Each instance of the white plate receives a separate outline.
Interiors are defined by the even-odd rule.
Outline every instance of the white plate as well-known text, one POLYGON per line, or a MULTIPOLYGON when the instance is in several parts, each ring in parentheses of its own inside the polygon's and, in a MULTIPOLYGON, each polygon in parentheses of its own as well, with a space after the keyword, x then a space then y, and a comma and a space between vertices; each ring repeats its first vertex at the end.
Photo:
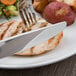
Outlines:
POLYGON ((29 57, 22 57, 14 56, 8 57, 1 59, 0 60, 0 68, 7 68, 11 69, 9 68, 13 69, 28 68, 36 67, 45 65, 54 63, 64 59, 73 55, 76 54, 76 21, 72 26, 68 27, 66 27, 68 28, 64 30, 64 36, 60 44, 58 45, 60 46, 58 46, 53 50, 49 52, 39 56, 29 57))

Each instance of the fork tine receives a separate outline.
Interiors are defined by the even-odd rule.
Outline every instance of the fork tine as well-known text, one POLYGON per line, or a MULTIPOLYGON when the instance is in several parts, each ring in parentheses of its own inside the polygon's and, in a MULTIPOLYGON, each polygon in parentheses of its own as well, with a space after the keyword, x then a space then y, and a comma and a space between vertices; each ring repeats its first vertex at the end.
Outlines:
POLYGON ((23 27, 24 31, 28 31, 31 30, 30 25, 29 27, 26 21, 26 19, 24 15, 24 11, 22 10, 18 11, 20 12, 21 19, 22 19, 25 25, 23 25, 23 27))
MULTIPOLYGON (((21 18, 23 21, 25 25, 24 26, 25 31, 31 30, 28 20, 29 20, 29 17, 26 15, 25 14, 26 10, 24 13, 24 9, 20 10, 19 10, 21 18), (27 17, 26 18, 26 16, 27 16, 27 17), (27 18, 28 18, 28 19, 27 20, 27 18)), ((27 14, 27 13, 26 12, 26 14, 27 14)))
POLYGON ((33 16, 36 23, 37 23, 36 16, 35 12, 34 14, 33 12, 33 16))
POLYGON ((36 14, 35 14, 33 9, 32 9, 31 5, 29 5, 24 8, 20 10, 20 15, 27 29, 31 28, 31 26, 37 23, 37 21, 36 14))
POLYGON ((28 8, 28 11, 29 17, 33 25, 34 21, 33 23, 33 18, 31 12, 29 10, 28 8))
POLYGON ((36 17, 35 13, 33 13, 31 9, 28 7, 27 6, 24 10, 23 8, 24 12, 24 13, 29 24, 30 26, 32 21, 32 25, 36 23, 37 21, 36 22, 36 17))
POLYGON ((29 4, 29 9, 31 12, 33 16, 35 23, 37 22, 36 17, 36 15, 32 10, 31 6, 29 4))
POLYGON ((30 22, 28 12, 26 7, 25 9, 23 9, 25 15, 29 25, 32 23, 30 22))
POLYGON ((29 15, 29 20, 31 20, 32 24, 35 24, 36 23, 36 19, 34 18, 36 18, 34 13, 32 11, 29 6, 27 7, 26 7, 28 15, 29 15))
POLYGON ((27 25, 26 21, 23 14, 22 10, 18 11, 20 12, 21 19, 22 19, 25 25, 27 25))

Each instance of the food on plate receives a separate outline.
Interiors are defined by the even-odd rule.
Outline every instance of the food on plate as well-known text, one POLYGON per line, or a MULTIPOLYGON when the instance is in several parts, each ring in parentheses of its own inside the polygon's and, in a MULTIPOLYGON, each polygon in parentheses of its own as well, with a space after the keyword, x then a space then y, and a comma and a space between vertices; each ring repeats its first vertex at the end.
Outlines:
POLYGON ((21 27, 22 24, 19 22, 16 21, 12 24, 11 25, 5 33, 2 39, 6 39, 10 37, 15 33, 16 33, 17 29, 17 28, 21 27))
POLYGON ((7 18, 8 17, 13 16, 17 16, 18 15, 18 11, 17 11, 15 6, 11 5, 6 7, 5 6, 5 10, 4 8, 3 11, 7 18))
POLYGON ((5 23, 0 25, 0 40, 1 40, 3 35, 7 30, 9 27, 14 21, 9 21, 11 22, 7 22, 5 23))
POLYGON ((43 12, 43 18, 44 18, 49 22, 54 24, 55 23, 61 22, 62 21, 66 21, 67 23, 67 25, 71 25, 75 20, 75 14, 72 10, 67 4, 60 2, 52 2, 48 4, 45 8, 43 12))
POLYGON ((19 32, 22 31, 21 34, 23 32, 22 29, 23 31, 22 26, 23 28, 23 23, 22 22, 13 20, 14 21, 11 21, 4 23, 1 25, 0 26, 0 40, 8 38, 14 35, 15 34, 21 33, 19 32), (18 32, 18 30, 19 30, 19 31, 18 32))
MULTIPOLYGON (((54 0, 54 1, 58 1, 58 2, 64 2, 64 0, 54 0)), ((52 0, 53 1, 53 0, 52 0)))
MULTIPOLYGON (((15 54, 15 55, 24 56, 38 55, 42 54, 49 51, 54 49, 60 42, 63 36, 63 32, 60 33, 56 36, 38 45, 28 49, 23 50, 15 54)), ((32 30, 34 30, 48 25, 47 24, 44 20, 43 22, 39 21, 41 22, 31 27, 32 30)))
POLYGON ((7 5, 11 5, 15 4, 16 0, 0 0, 3 4, 7 5))
POLYGON ((18 1, 20 0, 0 0, 0 17, 4 15, 6 18, 10 18, 10 17, 19 15, 18 8, 18 1))
MULTIPOLYGON (((28 49, 26 49, 22 52, 19 52, 14 55, 23 55, 28 56, 35 55, 39 55, 48 51, 49 51, 53 49, 58 45, 61 40, 63 36, 63 32, 60 33, 56 36, 38 45, 28 49)), ((11 20, 13 21, 6 22, 0 25, 0 40, 2 40, 13 36, 21 34, 30 30, 26 30, 22 21, 11 20)), ((47 22, 44 20, 40 18, 38 18, 38 23, 33 25, 32 27, 31 25, 31 30, 34 30, 47 26, 48 22, 47 22)))
POLYGON ((33 5, 37 12, 38 11, 40 13, 42 13, 45 7, 48 3, 48 0, 34 0, 33 5))
POLYGON ((69 5, 70 6, 76 11, 76 0, 57 0, 55 1, 63 2, 69 5))
POLYGON ((0 2, 0 18, 3 14, 2 8, 3 9, 5 5, 0 2))
MULTIPOLYGON (((33 6, 37 12, 42 13, 45 7, 51 2, 57 1, 57 0, 33 0, 33 6)), ((64 1, 62 0, 58 0, 60 2, 64 1)))
POLYGON ((29 49, 24 50, 20 52, 16 53, 16 55, 27 56, 35 55, 39 55, 47 52, 52 50, 57 47, 57 46, 60 42, 63 36, 63 33, 61 33, 56 36, 40 44, 29 49))

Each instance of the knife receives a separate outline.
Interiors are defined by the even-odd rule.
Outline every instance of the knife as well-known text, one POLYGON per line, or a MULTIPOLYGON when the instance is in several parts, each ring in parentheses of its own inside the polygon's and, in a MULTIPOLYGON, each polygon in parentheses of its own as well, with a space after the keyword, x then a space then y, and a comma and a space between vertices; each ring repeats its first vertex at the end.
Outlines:
MULTIPOLYGON (((25 49, 24 47, 22 51, 24 51, 24 50, 37 45, 45 41, 46 41, 55 36, 61 32, 66 28, 66 23, 65 22, 61 22, 61 23, 54 24, 54 26, 50 27, 42 32, 38 35, 25 46, 25 49)), ((50 23, 48 23, 48 26, 50 26, 50 23)), ((20 52, 21 52, 21 51, 20 50, 20 52)))
POLYGON ((37 45, 38 44, 39 44, 53 37, 62 31, 66 28, 66 22, 60 22, 62 23, 58 23, 51 26, 50 22, 49 24, 48 22, 48 26, 40 29, 28 32, 25 33, 18 36, 13 37, 2 41, 1 40, 0 45, 2 42, 2 45, 0 47, 0 58, 7 57, 5 56, 10 56, 19 51, 23 49, 23 48, 26 49, 30 48, 37 45))

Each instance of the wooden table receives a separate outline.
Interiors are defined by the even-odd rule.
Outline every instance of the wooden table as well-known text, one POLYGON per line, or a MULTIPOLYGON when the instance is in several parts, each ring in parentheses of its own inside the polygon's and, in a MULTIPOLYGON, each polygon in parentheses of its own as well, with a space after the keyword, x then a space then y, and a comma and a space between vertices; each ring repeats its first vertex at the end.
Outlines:
POLYGON ((15 70, 11 70, 9 69, 10 70, 5 69, 7 70, 1 69, 0 70, 0 76, 76 76, 76 55, 74 56, 73 56, 63 61, 50 65, 36 68, 28 69, 23 69, 15 70))

